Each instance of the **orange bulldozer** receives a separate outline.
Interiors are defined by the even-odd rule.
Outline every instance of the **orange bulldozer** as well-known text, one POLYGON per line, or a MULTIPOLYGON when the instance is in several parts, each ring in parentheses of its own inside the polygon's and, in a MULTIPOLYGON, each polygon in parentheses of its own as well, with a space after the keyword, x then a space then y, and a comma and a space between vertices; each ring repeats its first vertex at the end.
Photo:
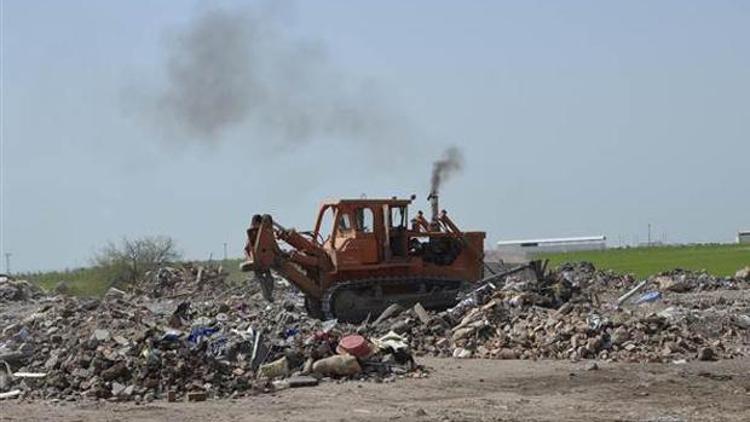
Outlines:
POLYGON ((444 211, 439 211, 437 194, 430 194, 431 212, 429 221, 420 210, 413 219, 409 220, 408 208, 414 199, 344 199, 322 203, 313 231, 300 232, 280 226, 270 215, 253 215, 247 234, 246 261, 240 265, 242 270, 254 272, 266 299, 272 300, 274 282, 272 270, 297 287, 304 294, 306 311, 313 317, 359 322, 371 316, 376 317, 391 304, 397 303, 406 307, 419 303, 427 309, 444 309, 455 305, 460 288, 482 279, 485 232, 462 232, 444 211))

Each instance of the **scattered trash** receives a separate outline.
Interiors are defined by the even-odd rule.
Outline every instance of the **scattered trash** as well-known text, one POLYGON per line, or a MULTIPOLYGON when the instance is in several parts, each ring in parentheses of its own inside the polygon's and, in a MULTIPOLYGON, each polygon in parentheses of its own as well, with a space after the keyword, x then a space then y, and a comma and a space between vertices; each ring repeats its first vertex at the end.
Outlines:
POLYGON ((364 359, 372 355, 373 349, 369 342, 363 337, 359 335, 349 335, 341 338, 336 351, 341 354, 346 353, 361 359, 364 359))
POLYGON ((385 335, 377 339, 377 345, 379 349, 386 350, 390 350, 394 352, 400 352, 408 350, 409 346, 405 337, 398 334, 392 331, 390 331, 385 335))
POLYGON ((290 388, 306 387, 318 385, 319 381, 317 378, 310 376, 293 376, 286 380, 290 388))
POLYGON ((13 373, 13 376, 17 378, 42 378, 46 377, 46 373, 28 372, 17 372, 13 373))
POLYGON ((666 319, 672 321, 676 320, 679 314, 679 311, 674 307, 671 306, 662 310, 657 313, 658 316, 666 319))
POLYGON ((187 397, 188 401, 196 402, 200 401, 204 401, 206 400, 208 396, 206 392, 204 391, 195 391, 193 392, 188 392, 187 397))
POLYGON ((584 369, 587 371, 595 371, 599 369, 599 367, 597 363, 596 362, 592 362, 588 364, 587 364, 584 369))
POLYGON ((651 291, 641 295, 638 299, 634 301, 634 304, 639 305, 645 303, 651 303, 660 300, 662 296, 661 292, 657 291, 651 291))
POLYGON ((465 349, 461 347, 457 347, 453 352, 453 357, 461 359, 465 358, 469 358, 473 355, 472 351, 465 349))
POLYGON ((291 328, 284 330, 283 335, 282 333, 283 338, 287 339, 291 337, 293 337, 299 334, 300 334, 300 330, 297 328, 291 328))
POLYGON ((98 341, 106 341, 110 340, 111 336, 108 330, 100 329, 95 329, 92 338, 98 341))
POLYGON ((325 333, 327 333, 334 329, 337 326, 338 322, 336 319, 331 319, 333 320, 328 320, 323 322, 322 325, 321 330, 325 333))
POLYGON ((735 273, 735 278, 740 280, 749 281, 750 281, 750 265, 739 270, 735 273))
POLYGON ((750 329, 750 315, 742 314, 735 316, 735 324, 739 327, 745 329, 750 329))
MULTIPOLYGON (((598 368, 601 362, 661 362, 679 364, 693 360, 712 360, 732 358, 747 352, 750 301, 684 293, 750 288, 748 281, 680 270, 663 273, 637 283, 631 276, 596 270, 591 264, 565 264, 541 278, 516 273, 499 282, 480 285, 459 298, 459 306, 438 313, 419 304, 409 307, 393 307, 377 316, 378 324, 366 322, 356 326, 335 320, 319 321, 307 317, 301 296, 292 287, 276 282, 275 303, 267 304, 257 283, 232 286, 225 284, 226 274, 209 266, 188 265, 158 269, 127 291, 111 289, 102 299, 23 293, 30 306, 21 315, 0 310, 0 390, 5 398, 78 400, 85 399, 142 400, 159 396, 171 401, 231 397, 326 383, 328 377, 385 380, 426 374, 414 359, 424 355, 475 359, 531 359, 592 360, 582 368, 598 368), (650 306, 621 306, 629 302, 654 304, 650 306), (642 293, 649 283, 652 291, 642 293), (202 282, 195 281, 200 270, 202 282)), ((8 279, 0 280, 0 303, 27 285, 8 279)))
POLYGON ((593 330, 597 330, 601 327, 602 323, 602 319, 601 316, 595 313, 592 313, 588 315, 587 320, 588 327, 593 330))
POLYGON ((196 345, 200 343, 204 339, 210 336, 219 331, 219 329, 214 327, 198 327, 193 329, 187 339, 190 344, 196 345))
POLYGON ((378 325, 387 320, 396 316, 401 313, 404 309, 400 304, 394 303, 386 308, 380 315, 373 323, 373 325, 378 325))
POLYGON ((701 361, 712 361, 717 360, 716 354, 714 350, 712 348, 708 347, 703 347, 698 350, 697 359, 701 361))
POLYGON ((620 306, 624 304, 624 303, 648 284, 649 280, 644 280, 641 282, 626 293, 618 298, 617 302, 617 306, 620 306))
POLYGON ((335 355, 316 361, 313 365, 312 369, 315 373, 326 376, 348 376, 356 374, 362 371, 362 369, 356 357, 351 355, 335 355))
POLYGON ((8 392, 0 393, 0 399, 6 399, 15 398, 21 395, 22 391, 18 389, 14 390, 8 392))

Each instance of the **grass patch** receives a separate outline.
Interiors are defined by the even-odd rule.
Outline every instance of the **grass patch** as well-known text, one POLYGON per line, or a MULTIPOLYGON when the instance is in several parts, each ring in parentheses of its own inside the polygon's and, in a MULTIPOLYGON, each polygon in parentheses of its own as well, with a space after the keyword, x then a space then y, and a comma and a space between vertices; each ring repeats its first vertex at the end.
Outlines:
MULTIPOLYGON (((85 296, 100 297, 104 295, 111 285, 110 281, 112 274, 109 270, 99 267, 86 267, 72 270, 14 274, 15 278, 27 280, 41 287, 47 291, 52 291, 59 282, 66 281, 69 287, 69 294, 77 296, 85 296)), ((248 278, 248 274, 240 272, 239 265, 243 259, 230 259, 225 261, 193 262, 198 265, 223 266, 224 270, 228 272, 227 280, 230 285, 238 285, 248 278)), ((181 264, 176 262, 173 266, 178 266, 181 264)))
POLYGON ((726 244, 709 245, 670 246, 656 247, 620 248, 600 251, 588 251, 552 254, 542 254, 538 257, 550 259, 550 263, 553 267, 565 262, 587 261, 592 263, 599 269, 610 269, 623 273, 633 273, 639 278, 644 278, 650 275, 677 268, 695 270, 705 270, 710 273, 719 276, 732 276, 738 269, 750 265, 750 245, 726 244))
POLYGON ((38 285, 47 291, 52 291, 58 283, 65 281, 68 285, 70 294, 78 296, 102 296, 110 286, 108 281, 109 275, 105 269, 95 267, 70 270, 20 274, 14 275, 18 278, 27 280, 38 285))
MULTIPOLYGON (((719 276, 731 276, 741 267, 750 266, 750 245, 738 245, 703 245, 625 248, 609 249, 602 251, 591 251, 540 255, 539 257, 550 259, 550 265, 553 267, 565 262, 590 261, 599 269, 610 269, 623 273, 633 273, 639 278, 678 268, 696 270, 704 270, 719 276)), ((102 296, 110 286, 109 275, 105 269, 94 267, 63 271, 21 274, 16 276, 35 283, 47 290, 51 290, 61 281, 67 281, 70 289, 70 294, 81 296, 102 296)), ((228 274, 227 282, 232 286, 244 282, 249 275, 239 271, 239 265, 242 259, 230 259, 225 261, 219 260, 212 261, 209 265, 216 266, 221 265, 228 274)), ((195 263, 209 266, 208 262, 195 263)))
POLYGON ((238 284, 242 283, 250 277, 251 277, 251 273, 245 273, 240 271, 239 267, 242 262, 244 262, 244 259, 236 258, 238 259, 229 259, 225 261, 216 261, 215 265, 222 265, 224 270, 228 273, 227 280, 230 284, 238 284))

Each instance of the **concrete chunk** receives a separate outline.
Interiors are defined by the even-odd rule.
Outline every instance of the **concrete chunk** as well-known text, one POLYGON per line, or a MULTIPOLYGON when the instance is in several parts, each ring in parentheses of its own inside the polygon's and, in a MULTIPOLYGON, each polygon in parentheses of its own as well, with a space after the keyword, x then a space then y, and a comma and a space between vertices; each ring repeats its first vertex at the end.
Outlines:
POLYGON ((430 316, 421 304, 422 303, 418 303, 413 307, 414 311, 420 320, 424 325, 428 325, 431 321, 432 319, 430 316))

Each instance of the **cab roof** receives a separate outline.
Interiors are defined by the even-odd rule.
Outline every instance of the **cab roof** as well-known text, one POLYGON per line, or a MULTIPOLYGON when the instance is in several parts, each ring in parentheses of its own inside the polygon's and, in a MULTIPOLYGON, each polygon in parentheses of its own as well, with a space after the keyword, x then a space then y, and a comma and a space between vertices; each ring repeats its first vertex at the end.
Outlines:
POLYGON ((365 206, 372 205, 378 206, 387 205, 406 206, 412 203, 412 199, 404 199, 392 198, 388 199, 376 198, 358 198, 356 199, 330 199, 323 201, 322 206, 353 205, 365 206))

